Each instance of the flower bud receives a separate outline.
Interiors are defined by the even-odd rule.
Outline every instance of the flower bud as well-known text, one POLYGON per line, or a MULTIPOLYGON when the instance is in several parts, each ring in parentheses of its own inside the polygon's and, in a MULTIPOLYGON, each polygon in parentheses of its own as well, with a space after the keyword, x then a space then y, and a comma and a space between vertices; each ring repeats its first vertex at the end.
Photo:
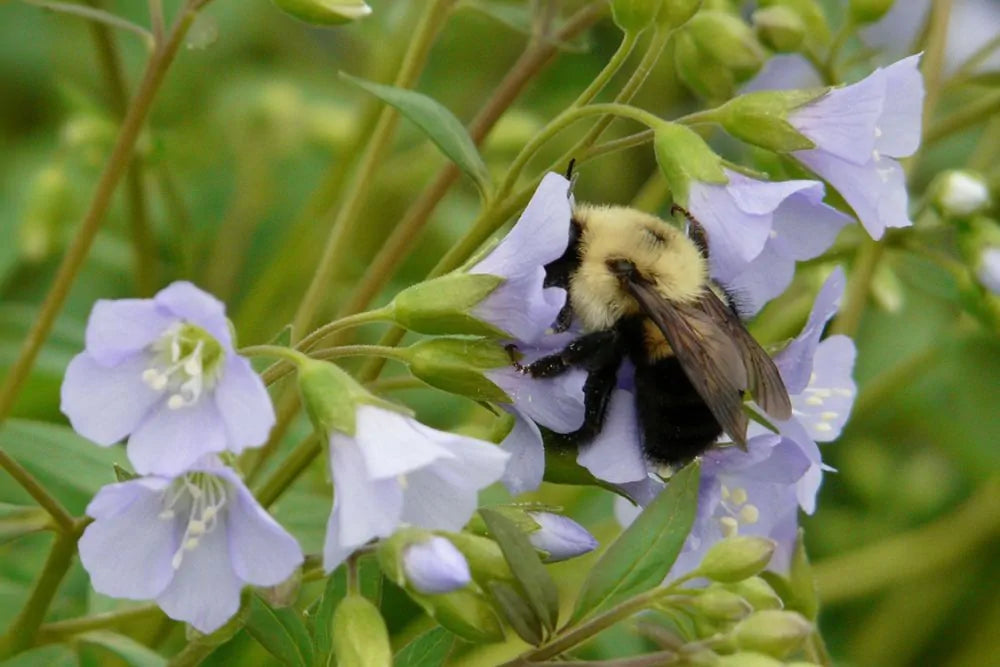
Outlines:
POLYGON ((754 144, 778 152, 789 152, 814 148, 813 142, 799 132, 787 119, 790 112, 824 94, 826 90, 789 90, 787 91, 759 91, 739 96, 731 100, 718 109, 715 116, 720 124, 732 135, 748 143, 754 144))
POLYGON ((435 335, 448 334, 467 334, 502 338, 507 337, 506 333, 471 315, 470 311, 503 282, 503 278, 487 274, 454 273, 413 285, 398 294, 391 304, 395 321, 402 326, 416 332, 435 335))
POLYGON ((288 14, 307 23, 326 26, 344 24, 365 17, 371 13, 371 8, 362 0, 272 0, 277 7, 288 14))
POLYGON ((656 19, 658 25, 662 28, 671 29, 679 27, 688 21, 698 10, 701 6, 703 0, 663 0, 661 7, 656 19))
POLYGON ((539 526, 528 534, 529 543, 541 552, 544 562, 558 562, 582 555, 594 550, 600 543, 582 526, 568 517, 550 512, 538 511, 528 511, 528 516, 539 526))
POLYGON ((752 21, 758 36, 763 43, 777 53, 789 53, 797 51, 802 44, 805 33, 805 26, 798 14, 786 7, 776 6, 756 10, 752 16, 752 21))
POLYGON ((994 294, 1000 295, 1000 246, 984 248, 980 254, 979 261, 976 272, 977 277, 980 283, 994 294))
POLYGON ((692 180, 710 183, 726 183, 728 179, 723 171, 721 159, 698 134, 686 126, 664 122, 654 128, 654 150, 657 161, 677 201, 686 205, 689 186, 692 180))
POLYGON ((762 0, 758 3, 762 8, 779 7, 787 8, 798 16, 805 28, 804 37, 804 42, 806 46, 814 50, 820 50, 830 42, 831 36, 830 30, 825 13, 818 0, 762 0))
POLYGON ((485 589, 491 581, 504 581, 511 582, 516 581, 498 544, 493 540, 479 535, 475 535, 465 532, 447 534, 451 542, 462 554, 467 562, 473 579, 485 589))
POLYGON ((931 200, 943 217, 950 218, 964 218, 983 211, 989 207, 991 203, 990 193, 987 184, 981 175, 975 172, 966 170, 947 170, 936 177, 928 188, 931 195, 931 200))
POLYGON ((722 100, 731 97, 735 91, 736 85, 732 73, 722 65, 707 58, 702 54, 693 36, 685 30, 679 30, 674 37, 674 65, 679 77, 689 89, 703 98, 710 100, 722 100))
POLYGON ((752 652, 740 652, 723 656, 722 655, 716 665, 718 667, 784 667, 782 662, 764 654, 752 652))
POLYGON ((737 582, 755 575, 766 567, 776 547, 776 542, 765 538, 741 536, 734 536, 722 540, 710 548, 698 569, 700 575, 719 582, 737 582))
POLYGON ((402 568, 406 576, 407 584, 416 591, 427 594, 436 594, 450 592, 465 587, 471 580, 469 566, 461 553, 450 541, 442 537, 432 536, 429 540, 412 543, 404 549, 402 556, 402 568))
POLYGON ((459 590, 438 595, 424 595, 410 591, 410 596, 433 618, 440 624, 453 633, 466 640, 475 643, 490 643, 504 640, 503 628, 486 597, 470 588, 459 590))
POLYGON ((762 577, 754 576, 738 582, 726 584, 725 588, 744 599, 757 611, 782 608, 783 603, 780 597, 762 577))
POLYGON ((703 72, 713 77, 713 87, 720 85, 722 77, 712 69, 721 67, 728 73, 732 88, 750 78, 760 70, 766 58, 766 54, 750 27, 737 17, 721 11, 706 10, 698 13, 685 24, 681 32, 690 38, 690 44, 694 46, 694 53, 688 52, 684 54, 685 69, 677 68, 687 85, 698 91, 697 82, 692 79, 703 72))
POLYGON ((494 342, 478 339, 433 338, 419 342, 408 348, 410 355, 408 362, 411 373, 428 384, 448 392, 468 397, 474 400, 505 403, 512 401, 507 394, 483 374, 484 370, 499 368, 510 365, 510 357, 504 348, 494 342))
POLYGON ((24 217, 19 228, 19 246, 23 258, 31 263, 41 261, 58 251, 63 242, 64 232, 70 220, 72 205, 72 198, 66 173, 62 166, 49 166, 40 170, 31 183, 27 198, 24 217))
POLYGON ((613 18, 617 26, 627 33, 636 33, 640 32, 650 25, 659 12, 663 0, 612 0, 611 6, 613 18))
POLYGON ((340 603, 335 610, 331 623, 331 643, 338 664, 362 667, 388 667, 392 665, 392 653, 385 623, 377 608, 368 599, 356 594, 349 594, 340 603))
POLYGON ((850 0, 849 5, 849 14, 850 18, 854 23, 859 24, 871 23, 877 21, 883 17, 892 7, 894 0, 850 0))
POLYGON ((737 624, 732 633, 733 639, 741 649, 760 652, 778 658, 784 658, 798 649, 812 630, 812 625, 801 615, 795 612, 776 610, 768 610, 755 613, 737 624))
POLYGON ((711 620, 722 621, 736 621, 744 618, 750 614, 753 610, 750 604, 738 595, 721 588, 710 588, 695 597, 692 603, 694 608, 711 620))
POLYGON ((317 430, 325 434, 337 431, 350 435, 355 433, 355 404, 357 397, 368 394, 351 376, 334 364, 315 360, 307 360, 299 364, 298 373, 299 386, 306 411, 317 430))

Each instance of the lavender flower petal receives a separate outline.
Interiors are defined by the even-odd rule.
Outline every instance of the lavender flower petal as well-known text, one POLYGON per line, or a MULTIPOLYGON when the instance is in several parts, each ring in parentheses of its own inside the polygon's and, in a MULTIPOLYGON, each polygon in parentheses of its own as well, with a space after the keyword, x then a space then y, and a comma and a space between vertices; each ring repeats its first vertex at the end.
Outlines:
POLYGON ((549 554, 544 562, 556 562, 576 557, 594 550, 600 545, 595 538, 582 526, 568 517, 550 512, 528 512, 529 516, 539 525, 539 529, 528 534, 529 540, 534 547, 549 554))
POLYGON ((115 366, 151 343, 167 329, 177 319, 156 305, 151 299, 131 299, 111 300, 101 299, 95 303, 89 317, 85 335, 87 352, 102 366, 115 366))
POLYGON ((226 449, 226 432, 218 410, 214 402, 200 401, 194 404, 173 409, 164 401, 143 420, 129 438, 127 452, 129 459, 139 474, 155 474, 173 477, 186 471, 205 454, 220 452, 226 449))
POLYGON ((232 338, 226 317, 224 304, 213 296, 186 281, 179 281, 171 284, 156 294, 153 299, 156 304, 179 318, 199 326, 215 338, 228 350, 232 349, 232 338))
POLYGON ((501 480, 508 492, 514 495, 537 489, 542 482, 545 466, 545 456, 542 436, 537 425, 515 408, 507 408, 514 418, 514 424, 510 432, 500 444, 500 448, 511 455, 501 480))
POLYGON ((460 551, 448 539, 436 536, 425 542, 412 544, 403 551, 402 566, 408 582, 415 590, 427 594, 442 594, 463 588, 471 582, 471 575, 468 564, 460 551))
POLYGON ((228 531, 228 545, 234 573, 239 579, 257 586, 273 586, 287 579, 303 561, 302 551, 294 538, 286 531, 262 508, 239 478, 227 468, 216 473, 229 480, 235 493, 229 504, 226 520, 228 531))
POLYGON ((245 448, 259 445, 267 440, 269 433, 275 422, 274 410, 269 396, 261 378, 254 372, 249 362, 244 358, 234 355, 227 360, 214 394, 216 406, 225 426, 229 449, 235 453, 241 453, 245 448))
POLYGON ((356 437, 359 451, 363 459, 366 476, 371 479, 390 479, 428 465, 437 460, 454 456, 434 438, 441 433, 429 428, 401 413, 369 405, 360 405, 356 413, 356 437))
POLYGON ((594 476, 609 482, 618 484, 645 480, 648 475, 646 462, 642 452, 636 411, 633 394, 624 390, 616 389, 612 392, 603 429, 592 441, 580 447, 577 462, 591 472, 594 476))
POLYGON ((845 284, 845 276, 842 269, 838 267, 829 276, 817 296, 808 320, 800 335, 773 357, 790 395, 801 393, 808 384, 816 348, 826 323, 837 311, 845 284))

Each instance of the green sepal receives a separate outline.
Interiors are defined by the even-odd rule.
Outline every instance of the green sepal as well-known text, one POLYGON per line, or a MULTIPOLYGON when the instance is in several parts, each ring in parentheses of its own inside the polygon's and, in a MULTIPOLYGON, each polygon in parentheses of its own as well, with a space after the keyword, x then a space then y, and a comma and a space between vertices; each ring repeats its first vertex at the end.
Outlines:
POLYGON ((468 587, 460 590, 442 594, 428 595, 407 591, 411 598, 415 601, 435 620, 456 635, 472 643, 490 643, 502 641, 505 637, 502 625, 490 604, 482 594, 468 587))
POLYGON ((647 28, 657 16, 662 4, 669 4, 669 1, 665 3, 661 0, 612 0, 611 5, 612 14, 615 24, 625 32, 635 34, 647 28))
POLYGON ((732 72, 724 66, 703 56, 693 35, 684 30, 679 30, 674 37, 674 66, 681 81, 692 91, 703 98, 712 101, 719 101, 730 98, 735 92, 736 84, 732 72))
POLYGON ((468 397, 474 400, 487 402, 510 403, 510 399, 506 393, 484 375, 482 371, 511 365, 510 356, 503 347, 489 340, 481 339, 435 338, 418 342, 408 348, 410 372, 416 377, 430 385, 448 392, 468 397))
POLYGON ((770 561, 777 544, 771 539, 747 536, 734 536, 722 540, 713 545, 706 554, 697 570, 700 575, 719 582, 732 582, 741 581, 757 574, 763 570, 770 561))
POLYGON ((777 152, 788 152, 815 148, 814 143, 795 129, 787 119, 788 113, 826 94, 826 89, 811 90, 761 91, 739 96, 717 109, 714 117, 732 135, 746 142, 777 152))
POLYGON ((471 315, 470 311, 505 281, 502 277, 486 274, 454 273, 416 284, 398 293, 391 305, 393 319, 400 325, 412 331, 435 335, 458 334, 475 335, 509 339, 510 334, 471 315))
POLYGON ((817 0, 761 0, 759 4, 762 8, 778 6, 787 8, 797 14, 805 26, 804 45, 814 52, 822 51, 831 41, 831 32, 828 21, 821 5, 817 0))
POLYGON ((392 653, 385 621, 376 606, 366 598, 357 594, 349 594, 341 601, 333 615, 331 631, 333 651, 339 665, 348 665, 360 667, 392 667, 392 653))
POLYGON ((714 583, 708 588, 721 587, 738 595, 750 603, 754 610, 780 609, 784 606, 781 598, 765 580, 757 575, 741 581, 727 584, 714 583))
POLYGON ((139 477, 139 475, 121 466, 117 463, 113 463, 113 468, 117 482, 125 482, 139 477))
POLYGON ((336 431, 349 435, 355 435, 355 423, 356 401, 359 395, 368 393, 350 375, 332 363, 310 359, 300 363, 298 369, 299 388, 306 411, 317 430, 324 434, 336 431))
POLYGON ((702 4, 702 0, 664 0, 656 19, 657 24, 662 28, 669 29, 677 28, 687 22, 698 10, 702 4))
POLYGON ((748 80, 760 70, 766 59, 766 52, 757 39, 752 29, 738 17, 723 11, 708 10, 700 12, 684 25, 684 31, 691 35, 702 54, 731 71, 736 82, 740 83, 748 80))
POLYGON ((848 16, 853 23, 860 24, 872 23, 881 19, 892 7, 895 0, 850 0, 848 16))
POLYGON ((704 590, 701 594, 697 595, 692 602, 692 606, 707 618, 714 621, 738 621, 749 615, 753 610, 750 603, 735 593, 721 588, 710 588, 704 590))
POLYGON ((685 126, 676 123, 664 122, 654 127, 654 150, 658 164, 674 195, 675 200, 683 205, 687 203, 687 198, 691 181, 721 184, 729 181, 722 167, 722 160, 697 133, 685 126))
POLYGON ((789 8, 780 6, 761 8, 753 13, 752 20, 755 29, 761 41, 772 50, 779 53, 792 53, 799 50, 805 37, 805 25, 800 16, 789 8))
POLYGON ((302 21, 313 25, 328 26, 339 25, 351 22, 364 17, 371 13, 371 8, 362 0, 271 0, 277 7, 286 13, 302 21))
POLYGON ((812 624, 799 613, 781 610, 767 610, 754 613, 737 624, 733 630, 732 637, 741 649, 763 653, 780 659, 790 655, 800 648, 813 629, 812 624))
POLYGON ((490 582, 495 581, 515 582, 515 578, 498 544, 490 538, 465 532, 453 533, 438 531, 437 534, 449 540, 464 556, 468 564, 473 580, 485 590, 490 582))

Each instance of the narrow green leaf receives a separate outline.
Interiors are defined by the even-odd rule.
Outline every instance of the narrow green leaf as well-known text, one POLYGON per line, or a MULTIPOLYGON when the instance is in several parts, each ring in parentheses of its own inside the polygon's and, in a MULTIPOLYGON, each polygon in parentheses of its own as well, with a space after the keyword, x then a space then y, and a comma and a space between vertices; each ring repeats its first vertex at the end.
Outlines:
POLYGON ((97 665, 108 664, 112 655, 128 665, 135 667, 164 667, 167 663, 167 659, 146 646, 139 643, 130 637, 107 631, 96 631, 79 636, 77 642, 78 651, 81 665, 97 665))
POLYGON ((552 579, 527 537, 512 521, 496 511, 488 509, 480 509, 480 513, 491 536, 499 545, 515 577, 523 588, 524 596, 545 628, 550 631, 554 629, 558 620, 558 592, 552 579))
POLYGON ((531 607, 510 584, 499 581, 494 581, 489 583, 489 591, 495 600, 499 609, 507 622, 524 641, 537 646, 543 642, 543 630, 540 620, 531 607))
POLYGON ((3 667, 79 667, 82 663, 67 645, 48 645, 26 651, 3 661, 3 667))
POLYGON ((273 609, 256 595, 253 595, 246 629, 256 641, 284 664, 300 667, 313 667, 313 650, 312 641, 300 613, 294 608, 273 609))
POLYGON ((341 77, 374 95, 398 110, 421 129, 441 151, 472 179, 485 199, 490 194, 492 186, 488 170, 473 141, 460 121, 447 109, 435 100, 418 92, 374 83, 341 72, 341 77))
POLYGON ((437 627, 419 636, 404 647, 394 656, 393 667, 438 667, 444 663, 455 641, 455 636, 443 627, 437 627))
POLYGON ((575 623, 588 616, 601 612, 630 597, 660 584, 674 563, 691 529, 697 508, 699 477, 699 465, 693 462, 676 474, 666 488, 608 548, 591 570, 581 590, 571 622, 575 623))

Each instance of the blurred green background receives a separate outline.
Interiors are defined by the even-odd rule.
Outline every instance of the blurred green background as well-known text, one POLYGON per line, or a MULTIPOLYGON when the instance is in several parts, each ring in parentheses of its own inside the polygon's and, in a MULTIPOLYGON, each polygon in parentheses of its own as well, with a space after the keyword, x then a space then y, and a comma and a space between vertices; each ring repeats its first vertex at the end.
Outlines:
MULTIPOLYGON (((968 285, 926 255, 898 242, 886 248, 857 337, 859 400, 843 437, 823 449, 835 472, 826 476, 815 515, 803 520, 823 602, 822 628, 838 665, 988 665, 1000 655, 1000 598, 995 566, 1000 552, 1000 341, 997 330, 972 315, 968 285)), ((158 97, 140 147, 141 193, 160 261, 153 269, 157 287, 176 279, 191 279, 226 301, 242 344, 268 342, 289 322, 315 265, 341 191, 381 107, 375 100, 337 79, 338 70, 390 82, 422 2, 372 0, 373 16, 347 27, 319 31, 290 19, 265 0, 216 0, 200 17, 158 97)), ((119 111, 90 23, 16 2, 3 2, 0 16, 0 374, 8 369, 84 210, 114 138, 119 111)), ((73 512, 81 513, 94 489, 114 480, 109 461, 123 456, 84 443, 69 431, 58 409, 58 388, 65 365, 83 346, 84 321, 95 299, 136 295, 129 234, 129 204, 122 187, 11 420, 0 433, 0 444, 49 484, 73 512)), ((417 86, 468 122, 524 48, 527 35, 472 7, 463 7, 444 26, 417 86)), ((621 36, 607 17, 564 46, 490 133, 482 152, 498 177, 532 134, 576 97, 614 52, 621 36)), ((363 226, 323 300, 327 315, 335 312, 386 237, 446 161, 416 129, 404 121, 363 206, 363 226)), ((641 191, 644 203, 661 206, 652 153, 647 146, 608 155, 582 166, 576 192, 581 200, 629 202, 641 191)), ((479 211, 475 190, 464 180, 451 189, 379 302, 421 278, 462 233, 479 211)), ((754 327, 765 341, 778 342, 798 332, 817 284, 834 261, 849 267, 860 228, 847 229, 828 259, 803 266, 792 289, 766 310, 754 327)), ((0 627, 8 624, 26 597, 51 538, 45 533, 11 538, 0 521, 0 627)), ((276 505, 275 514, 313 554, 319 549, 330 500, 324 470, 318 464, 276 505)), ((489 436, 494 417, 471 402, 423 388, 394 392, 428 423, 489 436)), ((562 505, 604 541, 616 533, 609 493, 600 490, 546 485, 534 497, 562 505)), ((913 201, 939 170, 964 165, 989 137, 974 127, 936 144, 915 167, 913 201)), ((676 81, 668 50, 634 103, 671 118, 699 105, 676 81)), ((75 564, 49 613, 49 622, 123 607, 90 591, 85 573, 75 564)), ((581 655, 595 659, 651 647, 629 624, 598 637, 581 655)), ((130 91, 139 78, 147 50, 141 38, 118 30, 113 35, 130 91)), ((416 608, 398 592, 385 588, 382 603, 392 631, 413 635, 416 608)), ((146 621, 123 629, 144 641, 177 648, 184 642, 181 629, 146 621)), ((211 660, 272 660, 243 632, 211 660)), ((572 592, 593 560, 593 556, 552 567, 562 588, 572 592)), ((4 516, 13 516, 30 500, 8 477, 0 476, 4 516)), ((116 0, 105 8, 140 24, 147 22, 145 2, 116 0)), ((580 136, 571 132, 553 142, 531 167, 534 174, 580 136)), ((712 138, 729 157, 764 168, 759 156, 717 136, 712 138)), ((943 97, 941 114, 957 109, 983 91, 973 88, 943 97)), ((517 652, 509 647, 476 651, 466 661, 485 665, 517 652)), ((954 253, 948 230, 921 242, 936 252, 954 253)), ((280 447, 291 448, 309 429, 297 420, 280 447)), ((112 659, 97 646, 80 653, 94 665, 112 659)), ((503 17, 524 15, 521 2, 500 2, 503 17)), ((312 583, 300 598, 304 606, 319 594, 322 583, 312 583)), ((68 659, 64 649, 52 647, 44 662, 68 659)), ((626 123, 616 123, 612 136, 635 131, 626 123)), ((373 341, 381 331, 372 326, 358 340, 373 341)), ((564 1, 564 15, 584 3, 564 1)), ((861 62, 855 79, 873 67, 861 62)), ((840 2, 826 3, 836 17, 840 2)))

